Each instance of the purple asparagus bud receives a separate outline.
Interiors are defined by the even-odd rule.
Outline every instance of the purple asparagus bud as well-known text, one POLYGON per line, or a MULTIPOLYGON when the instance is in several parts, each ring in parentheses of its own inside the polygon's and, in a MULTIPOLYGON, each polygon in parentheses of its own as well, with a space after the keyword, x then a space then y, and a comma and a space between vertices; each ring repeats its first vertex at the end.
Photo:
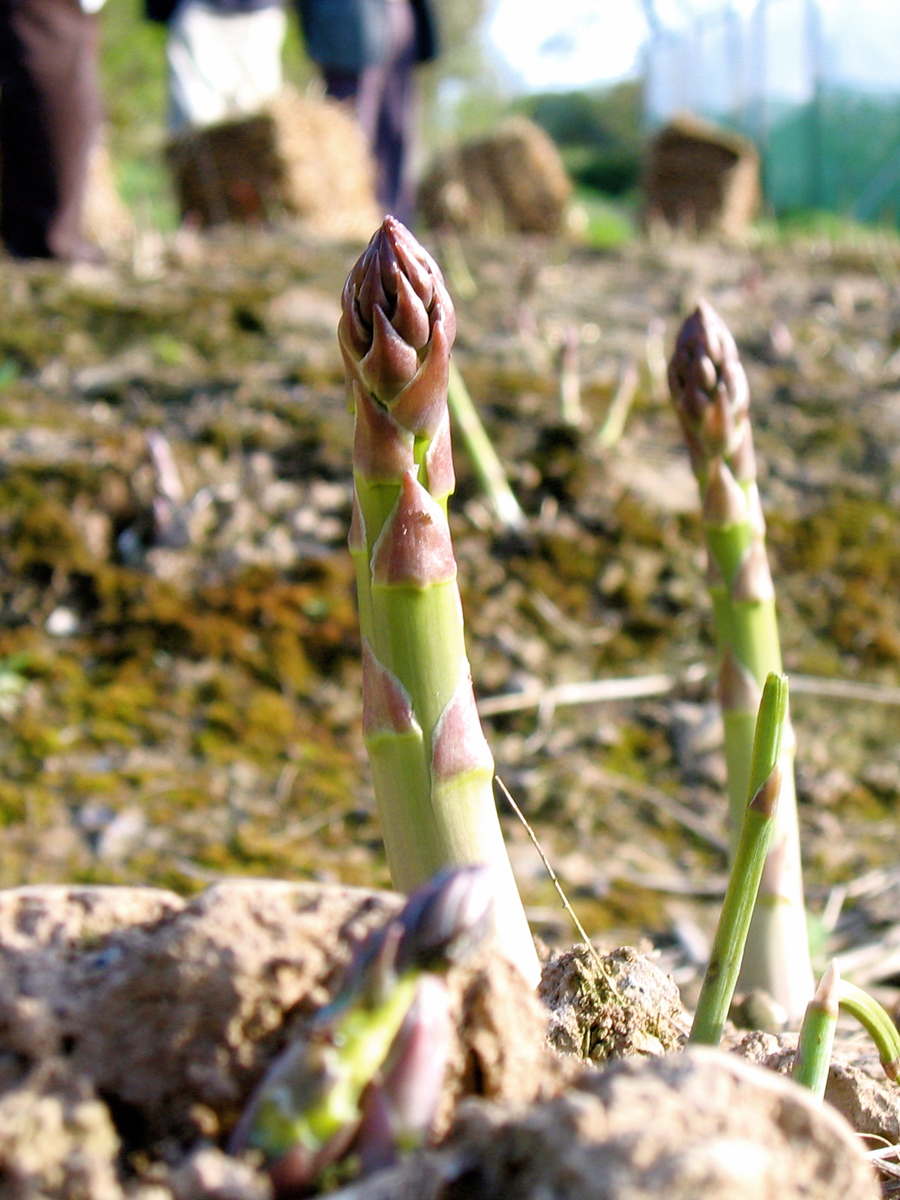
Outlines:
POLYGON ((484 866, 445 869, 413 893, 398 918, 405 930, 397 951, 397 970, 416 969, 440 971, 469 957, 492 929, 492 906, 496 889, 491 870, 484 866))
POLYGON ((399 221, 388 215, 349 276, 342 295, 342 313, 338 334, 348 378, 391 413, 398 425, 415 436, 433 438, 446 411, 450 348, 456 333, 454 309, 437 264, 399 221))
POLYGON ((726 459, 739 482, 744 483, 755 477, 751 432, 748 418, 749 406, 749 388, 733 337, 724 322, 706 301, 700 300, 695 312, 683 323, 669 368, 670 388, 695 470, 703 478, 711 460, 719 455, 726 459))
POLYGON ((492 929, 492 912, 496 886, 491 869, 484 866, 445 868, 412 893, 400 913, 384 928, 371 936, 361 949, 351 969, 343 994, 379 993, 395 978, 411 971, 442 972, 471 956, 492 929), (385 951, 385 941, 390 942, 389 952, 385 951))

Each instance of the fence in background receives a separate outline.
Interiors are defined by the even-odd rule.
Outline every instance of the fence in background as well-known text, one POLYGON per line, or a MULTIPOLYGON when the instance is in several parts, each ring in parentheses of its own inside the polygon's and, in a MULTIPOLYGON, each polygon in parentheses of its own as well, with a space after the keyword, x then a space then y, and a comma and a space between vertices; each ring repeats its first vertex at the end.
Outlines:
POLYGON ((742 4, 733 2, 687 17, 679 28, 659 30, 647 46, 645 68, 647 117, 656 126, 675 112, 687 110, 710 118, 750 136, 761 150, 766 198, 776 212, 816 207, 846 213, 864 220, 900 221, 900 0, 759 0, 742 4))

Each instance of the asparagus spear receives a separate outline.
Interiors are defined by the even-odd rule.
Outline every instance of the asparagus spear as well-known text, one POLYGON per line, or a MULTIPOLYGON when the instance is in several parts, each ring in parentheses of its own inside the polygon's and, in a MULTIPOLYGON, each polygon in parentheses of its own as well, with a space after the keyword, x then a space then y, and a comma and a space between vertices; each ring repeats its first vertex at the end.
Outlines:
MULTIPOLYGON (((763 682, 768 673, 782 671, 773 586, 765 549, 765 524, 759 498, 749 410, 749 389, 733 338, 723 322, 708 304, 702 300, 680 331, 669 369, 670 388, 700 489, 708 553, 709 586, 713 604, 719 654, 719 695, 723 711, 732 835, 732 858, 735 854, 746 799, 754 725, 763 682)), ((799 1024, 813 989, 805 919, 793 763, 793 738, 788 724, 782 758, 782 784, 775 827, 749 935, 740 980, 743 989, 762 988, 784 1007, 791 1023, 799 1024)))
POLYGON ((792 1067, 792 1076, 795 1081, 809 1088, 819 1100, 824 1096, 828 1075, 839 1010, 839 991, 841 983, 836 961, 832 960, 807 1008, 801 1028, 796 1052, 792 1067))
POLYGON ((874 1041, 878 1050, 882 1068, 889 1079, 896 1082, 900 1073, 900 1032, 890 1016, 876 1000, 861 989, 845 980, 840 980, 838 988, 838 999, 840 1007, 853 1016, 862 1024, 874 1041))
POLYGON ((786 676, 771 673, 766 680, 760 703, 752 750, 749 784, 749 799, 745 808, 737 847, 708 966, 701 989, 690 1037, 691 1042, 718 1046, 737 981, 755 903, 774 826, 781 787, 781 766, 779 762, 788 695, 786 676))
POLYGON ((493 885, 487 868, 472 867, 443 872, 412 894, 401 913, 369 938, 358 953, 339 996, 319 1014, 307 1036, 290 1043, 269 1068, 232 1134, 228 1148, 234 1154, 250 1147, 262 1155, 277 1197, 301 1194, 326 1169, 354 1151, 365 1171, 387 1164, 402 1150, 422 1141, 431 1124, 439 1101, 450 1044, 449 998, 441 975, 453 964, 465 959, 482 941, 490 925, 493 885))
POLYGON ((363 723, 390 870, 395 886, 408 891, 445 866, 482 863, 491 867, 495 881, 495 916, 501 947, 532 983, 540 976, 538 962, 503 841, 493 795, 493 761, 478 718, 464 640, 463 619, 446 508, 454 483, 448 405, 450 350, 455 334, 455 314, 439 268, 401 223, 388 216, 349 276, 343 292, 339 339, 344 359, 350 401, 355 413, 354 462, 354 511, 349 543, 356 565, 363 650, 363 723))

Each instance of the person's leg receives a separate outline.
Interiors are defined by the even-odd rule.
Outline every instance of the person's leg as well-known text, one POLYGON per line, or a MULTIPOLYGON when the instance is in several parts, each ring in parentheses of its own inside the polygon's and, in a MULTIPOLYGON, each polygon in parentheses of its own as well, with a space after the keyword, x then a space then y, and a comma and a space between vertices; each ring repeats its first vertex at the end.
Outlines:
POLYGON ((101 108, 97 66, 98 21, 95 14, 84 13, 76 0, 20 0, 13 17, 14 28, 27 49, 27 64, 40 95, 41 109, 52 151, 58 203, 46 234, 49 253, 62 259, 102 259, 100 251, 85 241, 81 229, 91 154, 100 130, 101 108))
POLYGON ((356 72, 340 68, 322 67, 322 73, 327 96, 350 107, 370 147, 374 146, 384 71, 380 66, 371 66, 356 72))
POLYGON ((57 206, 57 192, 53 153, 43 117, 40 95, 33 76, 27 66, 27 48, 14 28, 12 0, 0 0, 0 163, 0 237, 8 252, 17 257, 46 257, 51 254, 47 244, 47 234, 57 206))
POLYGON ((408 0, 391 0, 387 5, 390 22, 390 52, 382 72, 380 99, 373 148, 378 169, 377 190, 379 202, 384 209, 409 226, 412 219, 414 204, 414 184, 410 151, 415 129, 416 116, 414 71, 415 63, 415 28, 412 10, 408 0))
POLYGON ((251 13, 221 13, 199 0, 188 0, 179 6, 169 25, 167 41, 167 57, 169 69, 169 131, 176 134, 190 128, 202 127, 260 112, 280 91, 282 80, 281 56, 286 27, 286 14, 277 3, 251 13))

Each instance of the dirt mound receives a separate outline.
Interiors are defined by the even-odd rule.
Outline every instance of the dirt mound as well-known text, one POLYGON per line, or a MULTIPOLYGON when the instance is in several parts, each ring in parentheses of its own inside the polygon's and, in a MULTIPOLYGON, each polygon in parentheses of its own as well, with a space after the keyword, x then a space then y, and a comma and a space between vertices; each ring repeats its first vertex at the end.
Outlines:
MULTIPOLYGON (((355 950, 400 907, 399 896, 360 889, 262 881, 219 883, 190 902, 164 890, 90 887, 22 888, 0 893, 0 1194, 112 1200, 152 1184, 157 1200, 228 1196, 235 1200, 266 1200, 269 1183, 252 1164, 219 1151, 269 1063, 334 998, 355 950)), ((874 1179, 855 1147, 849 1126, 779 1076, 712 1052, 660 1055, 665 1037, 617 1044, 609 1054, 638 1056, 601 1073, 554 1053, 546 1037, 549 1013, 493 946, 474 963, 449 975, 455 1034, 437 1129, 442 1146, 348 1189, 361 1197, 467 1197, 610 1196, 730 1197, 749 1184, 753 1195, 851 1200, 876 1195, 874 1179)), ((678 1007, 672 984, 634 951, 620 950, 602 960, 623 1005, 661 1006, 656 1027, 667 1025, 678 1007)), ((546 969, 544 993, 553 1004, 577 1008, 581 958, 562 955, 546 969)))
POLYGON ((585 1073, 569 1092, 513 1116, 498 1106, 475 1103, 465 1109, 441 1152, 425 1155, 343 1194, 342 1200, 406 1200, 534 1200, 552 1195, 574 1200, 735 1200, 751 1195, 757 1200, 875 1200, 880 1191, 845 1122, 828 1108, 819 1107, 805 1091, 774 1075, 715 1051, 696 1049, 658 1059, 620 1061, 601 1073, 585 1073))
MULTIPOLYGON (((5 1114, 0 1142, 0 1192, 5 1181, 25 1195, 44 1193, 48 1177, 59 1196, 83 1195, 84 1179, 100 1180, 90 1195, 116 1195, 114 1164, 122 1145, 127 1155, 171 1159, 174 1146, 178 1162, 198 1141, 227 1137, 268 1063, 334 996, 354 952, 366 935, 399 909, 400 898, 390 893, 306 884, 247 881, 216 885, 189 903, 164 890, 71 887, 25 888, 0 893, 0 1114, 5 1114), (46 1128, 46 1149, 32 1146, 35 1127, 46 1128)), ((450 1055, 441 1125, 447 1127, 461 1096, 477 1094, 502 1102, 522 1104, 558 1089, 567 1072, 545 1041, 546 1013, 516 971, 493 949, 473 965, 450 974, 451 1002, 458 1034, 450 1055)))

